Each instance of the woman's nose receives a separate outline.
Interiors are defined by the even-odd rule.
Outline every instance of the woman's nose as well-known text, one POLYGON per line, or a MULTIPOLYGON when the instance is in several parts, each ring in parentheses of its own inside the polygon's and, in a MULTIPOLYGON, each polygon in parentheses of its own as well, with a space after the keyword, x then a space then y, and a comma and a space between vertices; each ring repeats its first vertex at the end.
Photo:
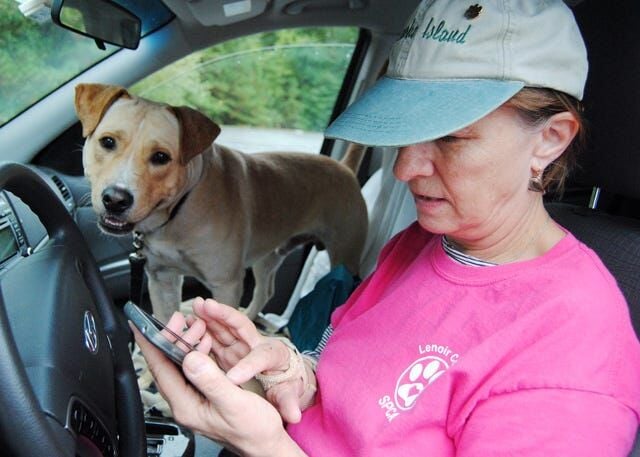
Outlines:
POLYGON ((425 143, 423 144, 406 146, 399 148, 393 171, 396 178, 401 181, 407 182, 416 177, 421 176, 429 176, 433 174, 434 170, 432 155, 429 150, 433 147, 431 143, 425 143))

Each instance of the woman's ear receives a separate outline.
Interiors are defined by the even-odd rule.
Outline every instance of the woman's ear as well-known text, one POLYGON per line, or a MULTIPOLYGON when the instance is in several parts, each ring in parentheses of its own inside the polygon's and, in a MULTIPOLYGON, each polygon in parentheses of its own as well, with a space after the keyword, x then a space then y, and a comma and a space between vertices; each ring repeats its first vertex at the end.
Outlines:
POLYGON ((569 112, 561 112, 550 117, 545 123, 540 131, 540 142, 534 153, 532 165, 532 169, 536 169, 543 170, 564 152, 577 134, 579 129, 579 124, 575 117, 569 112))

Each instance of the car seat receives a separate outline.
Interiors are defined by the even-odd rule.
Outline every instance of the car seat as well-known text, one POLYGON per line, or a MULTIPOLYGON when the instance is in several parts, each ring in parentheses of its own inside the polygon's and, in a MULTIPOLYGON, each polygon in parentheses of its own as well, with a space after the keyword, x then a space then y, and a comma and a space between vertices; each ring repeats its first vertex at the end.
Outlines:
MULTIPOLYGON (((578 159, 580 166, 571 179, 569 190, 563 202, 551 202, 547 207, 553 218, 598 254, 616 279, 629 305, 631 318, 636 334, 640 336, 640 128, 640 92, 636 89, 640 76, 640 42, 636 37, 637 21, 640 16, 640 3, 635 0, 622 0, 614 4, 592 0, 586 0, 574 7, 574 12, 587 45, 590 67, 584 101, 589 133, 587 148, 578 159), (579 204, 575 199, 574 189, 592 189, 588 204, 579 204)), ((640 456, 640 441, 637 437, 632 456, 640 456)))
MULTIPOLYGON (((394 179, 392 170, 397 152, 397 148, 377 148, 376 153, 381 155, 380 167, 371 175, 362 188, 362 192, 368 210, 369 226, 367 237, 360 262, 360 277, 364 278, 372 272, 375 266, 380 250, 391 237, 406 227, 416 219, 415 206, 405 184, 394 179)), ((294 312, 301 298, 311 292, 319 280, 328 274, 331 269, 329 257, 326 251, 319 251, 313 246, 307 256, 296 284, 285 308, 280 314, 267 313, 259 315, 257 320, 267 331, 276 331, 286 326, 294 312)))

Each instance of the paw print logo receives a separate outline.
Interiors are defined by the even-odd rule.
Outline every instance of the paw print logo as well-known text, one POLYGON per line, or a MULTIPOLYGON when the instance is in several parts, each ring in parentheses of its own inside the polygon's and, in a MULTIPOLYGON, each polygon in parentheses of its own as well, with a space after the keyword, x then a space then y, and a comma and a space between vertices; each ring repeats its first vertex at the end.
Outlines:
POLYGON ((417 360, 410 365, 402 374, 399 378, 396 386, 395 395, 395 403, 401 409, 406 410, 410 409, 414 406, 417 399, 429 385, 446 372, 449 366, 444 360, 438 357, 428 356, 417 360))

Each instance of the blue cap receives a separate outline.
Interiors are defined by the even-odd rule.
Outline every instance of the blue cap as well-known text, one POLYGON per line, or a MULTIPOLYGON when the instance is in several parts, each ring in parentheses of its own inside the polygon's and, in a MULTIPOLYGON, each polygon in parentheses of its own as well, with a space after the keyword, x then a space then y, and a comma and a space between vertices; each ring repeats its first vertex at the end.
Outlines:
POLYGON ((442 81, 401 80, 384 76, 358 100, 354 103, 331 124, 325 133, 326 137, 341 139, 356 143, 380 146, 402 146, 437 139, 467 126, 483 117, 508 100, 523 87, 524 83, 517 81, 472 80, 442 81))
POLYGON ((401 36, 390 52, 388 73, 334 121, 324 133, 328 137, 367 145, 384 146, 401 146, 433 140, 448 135, 473 123, 498 108, 525 86, 556 89, 581 100, 588 70, 586 47, 571 11, 561 0, 485 0, 476 2, 441 0, 423 0, 410 19, 401 36))

